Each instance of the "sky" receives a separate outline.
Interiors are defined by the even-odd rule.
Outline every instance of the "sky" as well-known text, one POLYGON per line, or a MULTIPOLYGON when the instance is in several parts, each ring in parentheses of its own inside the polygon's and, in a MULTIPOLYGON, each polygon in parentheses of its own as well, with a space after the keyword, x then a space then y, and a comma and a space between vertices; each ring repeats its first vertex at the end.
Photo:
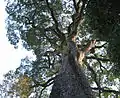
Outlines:
POLYGON ((14 49, 14 46, 9 43, 7 38, 6 35, 7 29, 6 31, 5 24, 6 26, 5 21, 5 20, 7 16, 6 12, 5 11, 5 5, 4 0, 0 0, 0 82, 3 78, 4 73, 5 74, 10 70, 14 70, 20 65, 21 59, 26 57, 27 56, 32 56, 32 52, 31 51, 27 52, 29 51, 25 50, 20 44, 18 49, 14 49))

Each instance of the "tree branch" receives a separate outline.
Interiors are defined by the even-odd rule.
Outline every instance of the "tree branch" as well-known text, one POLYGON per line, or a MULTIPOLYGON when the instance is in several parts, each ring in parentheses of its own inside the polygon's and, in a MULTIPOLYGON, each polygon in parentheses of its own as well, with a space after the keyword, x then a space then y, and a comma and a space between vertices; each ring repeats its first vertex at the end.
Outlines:
POLYGON ((120 91, 113 90, 109 90, 102 88, 91 88, 94 90, 99 90, 99 89, 103 92, 114 93, 115 94, 119 94, 120 96, 120 91))
MULTIPOLYGON (((73 15, 72 14, 72 19, 73 21, 68 27, 69 38, 70 37, 78 35, 77 34, 77 28, 79 24, 82 19, 83 13, 85 6, 85 5, 87 1, 88 0, 85 0, 82 5, 80 11, 77 11, 79 8, 79 6, 76 10, 77 12, 73 15)), ((77 4, 77 5, 74 4, 74 6, 78 6, 78 5, 81 6, 79 5, 81 0, 79 0, 77 4)), ((76 2, 74 0, 72 1, 76 2)))
POLYGON ((47 51, 43 54, 47 54, 47 53, 59 56, 60 57, 61 57, 60 52, 59 52, 56 50, 52 51, 47 51))
MULTIPOLYGON (((91 72, 94 76, 93 77, 96 84, 98 88, 100 88, 101 88, 100 82, 98 81, 96 72, 95 72, 91 66, 90 67, 88 63, 87 66, 87 67, 91 72)), ((101 90, 99 89, 99 97, 101 93, 101 90)))
POLYGON ((50 85, 51 85, 51 81, 53 84, 53 82, 56 77, 53 77, 51 78, 46 82, 42 84, 39 82, 35 80, 34 81, 35 85, 31 86, 31 88, 38 87, 39 86, 46 87, 50 85))
POLYGON ((95 48, 100 48, 104 47, 107 43, 102 44, 104 45, 99 46, 95 46, 95 48))
MULTIPOLYGON (((48 52, 45 52, 44 57, 45 55, 48 59, 48 65, 50 69, 51 65, 54 70, 55 58, 56 57, 52 57, 53 59, 52 61, 50 57, 50 52, 46 51, 48 52)), ((51 52, 54 56, 54 52, 52 51, 51 52)))
POLYGON ((95 72, 91 66, 90 67, 88 63, 87 65, 87 68, 91 71, 94 76, 95 77, 93 77, 95 82, 98 87, 99 88, 100 88, 100 84, 98 83, 97 76, 96 72, 95 72))
POLYGON ((46 88, 47 87, 54 83, 54 79, 57 77, 54 77, 50 78, 47 82, 42 84, 34 80, 34 82, 35 82, 37 83, 30 88, 32 88, 40 86, 44 87, 43 88, 40 92, 39 98, 41 98, 42 93, 46 88))
MULTIPOLYGON (((102 64, 100 60, 98 59, 96 59, 98 62, 100 66, 101 71, 103 72, 102 68, 106 69, 102 64)), ((97 55, 94 54, 96 58, 97 58, 97 55)))
POLYGON ((86 56, 86 59, 93 59, 103 61, 108 62, 106 61, 110 61, 110 59, 104 58, 99 58, 92 56, 86 56))
POLYGON ((59 25, 57 19, 56 19, 52 8, 51 8, 49 3, 48 0, 46 0, 46 2, 47 6, 50 11, 52 18, 55 24, 56 29, 58 33, 56 33, 57 36, 59 34, 58 38, 59 37, 61 39, 65 38, 65 37, 64 33, 61 32, 59 28, 59 25))
POLYGON ((47 36, 46 32, 44 35, 49 42, 53 45, 59 46, 55 43, 57 42, 55 40, 54 42, 55 38, 53 39, 47 36))
POLYGON ((73 4, 76 12, 77 12, 77 5, 76 0, 73 0, 73 4))
POLYGON ((51 27, 45 28, 45 31, 52 31, 57 37, 61 39, 64 39, 65 35, 63 33, 61 34, 61 33, 57 32, 54 28, 51 27), (63 35, 62 34, 63 34, 63 35))
POLYGON ((44 87, 43 88, 40 92, 39 98, 41 98, 42 93, 46 88, 46 87, 51 85, 52 83, 53 85, 53 81, 50 83, 48 83, 50 84, 44 87))
POLYGON ((80 10, 80 4, 81 0, 79 0, 77 4, 77 11, 75 12, 79 12, 80 10))
POLYGON ((33 15, 32 19, 28 19, 30 18, 26 16, 22 16, 23 19, 24 17, 27 21, 25 23, 26 25, 30 25, 34 28, 36 28, 34 21, 34 17, 33 19, 34 15, 33 15))
POLYGON ((50 69, 51 64, 52 66, 51 60, 49 55, 46 55, 48 59, 48 65, 50 69))

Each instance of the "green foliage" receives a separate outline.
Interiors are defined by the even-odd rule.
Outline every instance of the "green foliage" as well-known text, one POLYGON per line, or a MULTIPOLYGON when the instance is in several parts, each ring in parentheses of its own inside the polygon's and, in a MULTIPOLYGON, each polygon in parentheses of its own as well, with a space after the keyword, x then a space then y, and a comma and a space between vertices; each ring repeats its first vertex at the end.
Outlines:
POLYGON ((14 84, 11 89, 13 89, 17 91, 15 92, 19 94, 21 98, 28 98, 30 96, 32 88, 31 87, 31 83, 32 85, 31 81, 32 82, 30 78, 26 75, 24 75, 20 77, 16 80, 15 86, 14 84))
POLYGON ((117 1, 115 2, 112 0, 107 0, 104 2, 101 0, 96 0, 98 1, 91 0, 88 5, 86 14, 87 12, 86 16, 86 20, 88 20, 88 23, 91 28, 91 31, 93 31, 89 33, 92 33, 98 40, 107 41, 108 43, 107 52, 110 59, 112 59, 110 60, 116 64, 114 65, 116 66, 112 67, 114 73, 117 74, 114 72, 118 72, 117 76, 118 74, 119 76, 120 65, 119 67, 120 61, 120 50, 119 52, 120 46, 120 34, 119 32, 120 28, 119 24, 120 20, 119 15, 120 8, 117 3, 117 1))
MULTIPOLYGON (((58 72, 61 64, 62 57, 60 52, 68 51, 68 49, 63 49, 66 47, 66 43, 63 37, 57 36, 60 34, 59 30, 66 36, 68 35, 67 28, 71 22, 71 16, 75 11, 73 6, 73 2, 69 0, 48 0, 49 2, 49 7, 48 6, 45 0, 11 0, 13 1, 8 0, 7 3, 6 10, 8 14, 8 17, 6 21, 7 27, 7 36, 11 44, 17 48, 19 41, 22 41, 23 47, 29 50, 33 50, 34 56, 35 54, 36 60, 31 62, 28 58, 21 60, 21 65, 14 71, 16 72, 11 71, 6 74, 4 81, 2 85, 0 85, 0 90, 3 98, 7 96, 24 96, 29 97, 33 92, 35 98, 39 96, 42 92, 42 98, 48 98, 48 90, 46 87, 50 85, 45 85, 45 83, 58 72), (49 8, 53 10, 54 17, 52 17, 51 12, 49 8), (39 85, 43 83, 44 85, 39 85), (56 24, 55 22, 59 22, 56 24)), ((118 86, 119 82, 120 81, 116 82, 116 79, 120 79, 119 77, 120 73, 120 36, 119 32, 120 28, 119 23, 119 14, 120 9, 117 3, 119 2, 114 2, 111 0, 105 0, 105 2, 102 0, 90 0, 86 6, 85 10, 85 14, 83 18, 83 22, 79 25, 78 29, 79 35, 77 39, 77 42, 84 45, 88 43, 92 39, 97 39, 96 46, 94 54, 88 53, 84 65, 86 65, 88 69, 85 71, 92 87, 99 87, 107 89, 105 90, 110 90, 118 86)), ((100 95, 106 98, 109 96, 116 95, 101 90, 100 92, 96 90, 96 97, 100 96, 99 92, 103 93, 100 95)))

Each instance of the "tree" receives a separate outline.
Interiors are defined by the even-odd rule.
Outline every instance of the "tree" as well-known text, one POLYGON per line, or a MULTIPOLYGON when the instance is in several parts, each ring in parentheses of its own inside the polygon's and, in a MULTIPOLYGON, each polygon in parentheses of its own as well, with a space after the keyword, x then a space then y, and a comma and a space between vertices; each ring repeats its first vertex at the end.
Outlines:
POLYGON ((70 0, 33 0, 29 1, 23 0, 8 1, 7 2, 6 10, 8 14, 7 25, 7 36, 11 44, 13 44, 17 49, 17 44, 22 40, 23 47, 29 50, 33 50, 37 60, 31 62, 26 58, 22 60, 21 67, 17 68, 15 72, 6 74, 2 90, 7 95, 11 94, 11 96, 30 96, 33 94, 34 97, 47 97, 46 87, 53 85, 50 95, 50 98, 73 98, 71 97, 80 98, 92 98, 97 97, 101 98, 102 96, 106 97, 115 96, 118 98, 120 93, 119 88, 120 79, 119 74, 120 67, 119 66, 119 23, 119 6, 117 5, 118 1, 114 2, 111 0, 107 0, 104 2, 101 0, 70 0), (82 50, 85 50, 88 42, 93 39, 97 39, 96 46, 89 52, 84 60, 83 64, 81 64, 76 60, 78 52, 78 49, 76 44, 80 43, 82 50), (25 88, 29 88, 29 92, 20 91, 22 87, 25 88), (118 87, 117 90, 112 89, 112 86, 118 87), (6 89, 3 89, 6 85, 10 86, 6 89), (14 88, 12 92, 10 88, 14 88), (85 64, 85 67, 81 66, 85 64), (19 81, 13 81, 17 79, 19 81), (25 81, 22 85, 20 84, 25 81), (95 53, 93 52, 95 48, 95 53))

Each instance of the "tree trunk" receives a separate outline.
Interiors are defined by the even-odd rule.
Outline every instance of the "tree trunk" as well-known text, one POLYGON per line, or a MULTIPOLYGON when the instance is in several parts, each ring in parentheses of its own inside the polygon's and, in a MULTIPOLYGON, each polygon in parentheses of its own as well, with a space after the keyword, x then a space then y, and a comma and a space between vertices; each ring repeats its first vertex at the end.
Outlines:
POLYGON ((92 91, 87 79, 82 69, 78 63, 78 61, 76 59, 77 54, 78 50, 77 50, 75 42, 71 41, 69 41, 68 46, 69 52, 65 55, 63 56, 62 65, 59 73, 56 77, 54 81, 54 83, 50 96, 50 98, 95 98, 92 91))
POLYGON ((50 98, 94 98, 92 91, 89 85, 88 81, 81 68, 79 68, 76 66, 76 64, 73 59, 73 58, 69 56, 65 56, 64 58, 62 67, 59 74, 57 75, 55 80, 54 83, 50 96, 50 98), (77 67, 78 68, 79 70, 76 71, 77 67))

